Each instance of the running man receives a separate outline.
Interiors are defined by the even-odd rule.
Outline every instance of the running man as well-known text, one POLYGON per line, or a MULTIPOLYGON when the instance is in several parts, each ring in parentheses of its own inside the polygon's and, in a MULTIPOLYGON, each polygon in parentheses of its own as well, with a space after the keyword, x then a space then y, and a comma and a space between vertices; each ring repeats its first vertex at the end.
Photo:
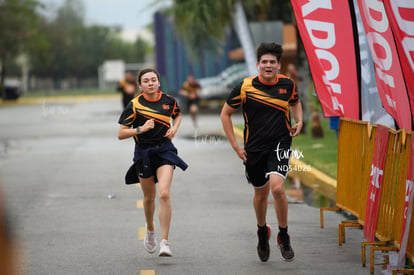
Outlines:
POLYGON ((183 84, 183 86, 179 93, 179 94, 184 96, 187 97, 187 103, 188 109, 194 125, 195 129, 199 128, 198 127, 197 121, 198 105, 199 102, 198 91, 201 87, 199 83, 192 74, 187 75, 187 79, 183 84))
POLYGON ((276 242, 280 249, 282 256, 286 261, 291 261, 295 258, 288 233, 288 203, 284 188, 284 184, 289 168, 289 160, 292 137, 296 136, 300 133, 302 126, 302 108, 293 81, 285 76, 278 73, 280 66, 280 61, 283 50, 279 44, 273 43, 261 43, 257 51, 257 67, 260 75, 246 78, 241 83, 233 89, 222 109, 221 119, 224 130, 233 149, 244 163, 248 182, 254 186, 254 194, 253 203, 258 227, 257 234, 259 239, 257 249, 258 255, 261 261, 265 262, 269 259, 270 251, 269 241, 271 234, 271 229, 266 222, 266 218, 269 192, 271 191, 274 198, 274 206, 279 227, 279 231, 276 242), (241 105, 245 121, 244 130, 244 148, 238 145, 234 134, 231 116, 241 105), (290 110, 296 123, 291 128, 290 110))
POLYGON ((129 102, 119 119, 120 126, 118 136, 121 140, 133 137, 135 141, 134 163, 126 173, 126 185, 140 182, 144 197, 143 205, 147 225, 144 246, 148 253, 155 253, 157 245, 154 220, 156 189, 156 183, 158 182, 159 209, 158 214, 161 230, 161 238, 159 256, 173 256, 168 241, 172 213, 170 197, 170 192, 175 164, 185 171, 187 165, 177 154, 177 150, 171 141, 174 137, 181 123, 180 110, 175 99, 171 96, 165 94, 159 90, 160 84, 158 71, 151 69, 142 69, 138 75, 138 85, 143 92, 129 102))
POLYGON ((122 103, 124 109, 135 96, 137 91, 137 85, 136 80, 133 74, 129 71, 127 71, 124 78, 119 81, 117 87, 117 91, 122 93, 122 103))

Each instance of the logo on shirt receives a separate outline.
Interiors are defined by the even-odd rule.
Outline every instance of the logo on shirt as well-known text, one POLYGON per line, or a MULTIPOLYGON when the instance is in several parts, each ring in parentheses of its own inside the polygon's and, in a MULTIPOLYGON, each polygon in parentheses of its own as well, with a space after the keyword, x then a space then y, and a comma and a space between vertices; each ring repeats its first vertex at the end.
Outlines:
POLYGON ((163 104, 162 107, 163 110, 167 110, 171 107, 167 104, 163 104))
POLYGON ((287 90, 285 89, 279 89, 279 93, 282 94, 287 94, 287 90))

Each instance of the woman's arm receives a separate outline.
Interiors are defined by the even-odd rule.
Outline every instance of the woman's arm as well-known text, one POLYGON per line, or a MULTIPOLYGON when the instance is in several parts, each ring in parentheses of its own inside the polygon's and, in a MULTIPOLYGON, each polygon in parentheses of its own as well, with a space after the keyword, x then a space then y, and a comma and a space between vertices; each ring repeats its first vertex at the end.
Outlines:
POLYGON ((181 118, 181 113, 177 113, 179 114, 173 119, 172 127, 170 127, 165 135, 165 137, 169 138, 170 140, 173 139, 181 123, 182 117, 181 118))
POLYGON ((144 125, 140 126, 139 126, 136 128, 131 128, 128 126, 124 125, 120 125, 119 131, 118 134, 118 139, 123 140, 121 139, 126 139, 134 136, 148 131, 154 128, 154 120, 150 119, 145 122, 144 125))

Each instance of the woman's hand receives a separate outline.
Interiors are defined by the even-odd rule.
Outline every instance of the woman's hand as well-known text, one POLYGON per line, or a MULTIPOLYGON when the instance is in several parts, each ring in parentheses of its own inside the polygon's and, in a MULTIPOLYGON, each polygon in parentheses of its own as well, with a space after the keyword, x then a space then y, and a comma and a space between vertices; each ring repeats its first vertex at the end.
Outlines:
POLYGON ((181 115, 179 112, 176 117, 173 120, 172 127, 169 128, 164 136, 171 140, 175 137, 175 133, 176 134, 181 123, 181 115))
POLYGON ((155 124, 153 119, 151 119, 147 120, 141 127, 140 125, 141 129, 140 127, 140 132, 146 132, 154 128, 155 124))
POLYGON ((176 131, 177 130, 173 127, 171 127, 171 129, 170 127, 164 136, 165 137, 166 137, 171 140, 175 137, 176 131))

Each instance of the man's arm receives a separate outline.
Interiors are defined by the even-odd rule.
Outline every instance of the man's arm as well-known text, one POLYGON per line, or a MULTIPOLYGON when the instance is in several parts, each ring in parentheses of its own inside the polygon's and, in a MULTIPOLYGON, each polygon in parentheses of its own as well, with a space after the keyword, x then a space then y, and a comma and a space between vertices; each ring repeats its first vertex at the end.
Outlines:
POLYGON ((238 145, 234 132, 233 128, 233 124, 231 118, 232 114, 236 111, 236 109, 231 107, 226 103, 225 103, 222 109, 221 114, 221 120, 223 127, 223 129, 232 147, 239 157, 241 159, 246 163, 247 155, 244 149, 238 145))
POLYGON ((302 106, 300 101, 299 101, 294 105, 290 106, 290 109, 293 117, 295 121, 295 125, 291 128, 290 136, 293 137, 298 136, 300 133, 303 126, 303 117, 302 106))

